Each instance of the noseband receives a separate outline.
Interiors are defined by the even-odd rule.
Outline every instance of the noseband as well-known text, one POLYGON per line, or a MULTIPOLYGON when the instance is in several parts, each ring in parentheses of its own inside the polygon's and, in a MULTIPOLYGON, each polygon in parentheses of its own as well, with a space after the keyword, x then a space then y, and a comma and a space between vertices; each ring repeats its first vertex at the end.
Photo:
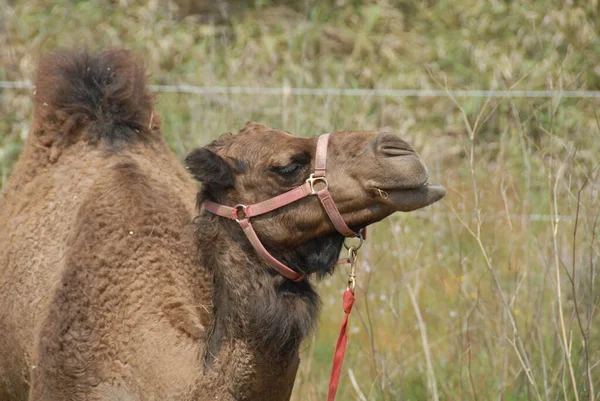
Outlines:
POLYGON ((259 239, 251 223, 250 218, 271 212, 308 196, 317 195, 330 220, 338 232, 346 237, 358 237, 362 240, 362 230, 357 233, 350 229, 343 219, 330 194, 326 177, 327 153, 329 134, 323 134, 318 139, 316 151, 314 171, 304 183, 287 192, 264 201, 249 205, 239 204, 232 207, 218 204, 209 200, 204 201, 204 209, 212 213, 238 222, 244 233, 259 256, 271 267, 285 277, 295 282, 303 280, 305 276, 298 273, 278 260, 268 252, 259 239), (317 185, 323 187, 317 190, 317 185))

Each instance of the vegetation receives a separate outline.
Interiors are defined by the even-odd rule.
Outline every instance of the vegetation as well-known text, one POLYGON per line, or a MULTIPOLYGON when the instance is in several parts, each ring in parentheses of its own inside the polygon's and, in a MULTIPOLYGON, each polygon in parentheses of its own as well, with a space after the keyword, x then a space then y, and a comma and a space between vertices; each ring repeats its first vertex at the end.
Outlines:
MULTIPOLYGON (((526 98, 348 96, 159 93, 158 104, 168 142, 179 157, 224 132, 237 130, 247 120, 255 120, 305 136, 349 128, 390 130, 411 142, 430 166, 431 180, 450 189, 444 202, 416 213, 395 216, 374 226, 360 256, 357 306, 351 318, 349 347, 338 395, 340 400, 600 400, 600 195, 600 121, 597 114, 599 98, 526 98)), ((204 2, 168 1, 0 1, 0 80, 30 80, 40 53, 60 47, 130 47, 147 58, 152 84, 185 84, 207 86, 416 89, 600 90, 599 1, 372 0, 204 2)), ((324 400, 333 348, 342 314, 341 295, 346 286, 343 270, 320 283, 324 304, 319 330, 305 346, 293 400, 324 400)), ((0 89, 0 184, 5 181, 27 135, 31 111, 30 89, 0 89)))

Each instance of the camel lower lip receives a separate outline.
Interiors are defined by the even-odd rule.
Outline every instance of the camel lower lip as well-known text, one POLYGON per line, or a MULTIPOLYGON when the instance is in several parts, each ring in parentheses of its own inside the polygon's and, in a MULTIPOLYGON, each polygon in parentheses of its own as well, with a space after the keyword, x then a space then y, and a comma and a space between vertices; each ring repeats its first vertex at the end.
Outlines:
POLYGON ((443 198, 446 194, 446 189, 440 185, 429 185, 428 184, 415 188, 400 188, 383 190, 387 196, 384 198, 386 202, 390 204, 398 211, 410 211, 422 208, 432 204, 443 198))

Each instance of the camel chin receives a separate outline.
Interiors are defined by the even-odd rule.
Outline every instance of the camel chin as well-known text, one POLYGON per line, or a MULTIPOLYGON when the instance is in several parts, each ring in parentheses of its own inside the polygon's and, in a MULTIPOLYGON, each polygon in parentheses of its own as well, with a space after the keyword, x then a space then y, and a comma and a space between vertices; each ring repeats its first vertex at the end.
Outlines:
POLYGON ((442 199, 446 194, 446 189, 440 185, 426 185, 418 188, 402 189, 385 189, 386 194, 385 201, 388 203, 397 211, 407 212, 416 210, 430 205, 442 199))

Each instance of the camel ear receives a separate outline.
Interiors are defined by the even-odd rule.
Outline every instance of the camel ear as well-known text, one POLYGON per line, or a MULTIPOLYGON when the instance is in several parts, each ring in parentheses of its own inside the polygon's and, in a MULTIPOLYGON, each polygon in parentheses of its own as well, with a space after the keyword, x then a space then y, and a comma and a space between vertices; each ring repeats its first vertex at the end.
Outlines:
POLYGON ((195 179, 203 183, 223 187, 230 187, 234 185, 234 181, 233 170, 222 158, 212 151, 206 148, 199 148, 192 151, 185 159, 185 166, 191 173, 195 179))

